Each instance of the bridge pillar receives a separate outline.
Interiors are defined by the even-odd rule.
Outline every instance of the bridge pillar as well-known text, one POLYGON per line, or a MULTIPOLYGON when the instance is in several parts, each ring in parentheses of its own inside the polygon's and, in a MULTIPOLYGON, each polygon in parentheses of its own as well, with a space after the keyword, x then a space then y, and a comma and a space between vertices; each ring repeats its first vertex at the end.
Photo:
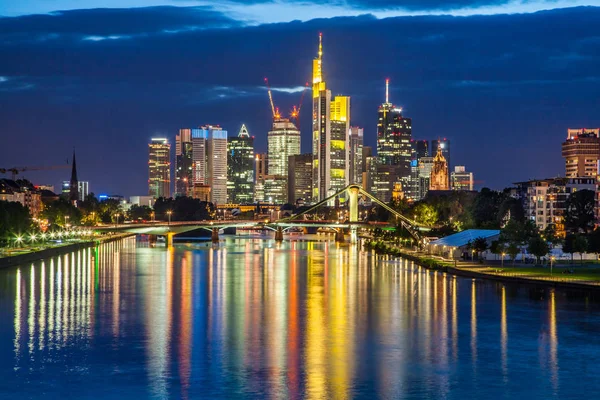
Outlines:
POLYGON ((218 243, 219 241, 219 228, 212 228, 211 239, 213 243, 218 243))
POLYGON ((350 241, 352 244, 356 244, 358 242, 357 227, 355 226, 351 226, 350 231, 350 241))
POLYGON ((166 236, 167 247, 169 248, 173 247, 173 241, 174 233, 172 232, 168 232, 166 236))
POLYGON ((358 186, 352 186, 348 188, 349 198, 348 202, 349 206, 349 223, 358 222, 358 204, 359 190, 360 190, 358 186))
POLYGON ((275 234, 275 241, 283 241, 283 228, 278 226, 276 231, 275 234))
POLYGON ((343 229, 339 228, 341 229, 336 230, 335 237, 335 241, 338 242, 342 243, 345 242, 345 238, 343 229))

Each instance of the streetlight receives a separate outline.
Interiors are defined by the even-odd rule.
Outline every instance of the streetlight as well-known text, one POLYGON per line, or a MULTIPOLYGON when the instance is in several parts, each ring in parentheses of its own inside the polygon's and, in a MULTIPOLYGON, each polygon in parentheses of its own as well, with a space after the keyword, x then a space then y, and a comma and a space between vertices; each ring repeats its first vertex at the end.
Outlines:
POLYGON ((68 229, 69 223, 68 225, 69 216, 67 215, 63 218, 65 218, 65 227, 67 227, 68 229))
POLYGON ((553 273, 553 261, 555 260, 555 256, 552 255, 550 258, 550 270, 552 276, 553 273))
POLYGON ((171 218, 172 212, 170 209, 168 212, 167 210, 168 220, 168 224, 169 226, 171 222, 171 218))
POLYGON ((503 269, 503 262, 505 254, 504 251, 501 255, 502 259, 501 257, 501 266, 503 269))
POLYGON ((118 226, 118 222, 120 214, 118 213, 115 214, 116 220, 116 225, 114 226, 118 226))
POLYGON ((23 241, 23 237, 21 236, 17 236, 15 240, 15 248, 17 243, 21 243, 23 241))
POLYGON ((92 226, 95 226, 96 225, 95 218, 95 214, 96 214, 93 210, 91 214, 92 216, 92 226))
POLYGON ((151 213, 151 222, 154 222, 155 220, 155 213, 153 210, 151 213))

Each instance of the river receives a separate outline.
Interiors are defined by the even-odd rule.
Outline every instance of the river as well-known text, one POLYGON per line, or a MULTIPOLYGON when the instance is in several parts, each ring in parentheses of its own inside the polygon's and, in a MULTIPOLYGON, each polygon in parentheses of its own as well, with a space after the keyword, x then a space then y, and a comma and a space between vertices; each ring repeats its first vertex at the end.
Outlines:
POLYGON ((328 399, 341 398, 458 399, 571 398, 596 398, 600 392, 597 367, 600 363, 600 303, 588 295, 455 277, 422 269, 411 262, 376 256, 350 245, 313 241, 283 241, 228 237, 215 247, 209 244, 177 244, 173 249, 153 248, 132 238, 0 271, 0 398, 87 398, 94 399, 193 398, 328 399))

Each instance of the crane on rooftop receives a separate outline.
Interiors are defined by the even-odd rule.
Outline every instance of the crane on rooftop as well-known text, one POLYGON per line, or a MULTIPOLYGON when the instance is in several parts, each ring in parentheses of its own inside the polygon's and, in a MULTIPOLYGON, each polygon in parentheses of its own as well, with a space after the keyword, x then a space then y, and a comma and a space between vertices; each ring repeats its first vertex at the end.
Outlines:
POLYGON ((12 180, 16 180, 18 174, 23 172, 32 171, 41 171, 67 168, 71 167, 67 164, 66 165, 48 166, 36 166, 20 167, 4 168, 0 168, 0 173, 12 173, 12 180))

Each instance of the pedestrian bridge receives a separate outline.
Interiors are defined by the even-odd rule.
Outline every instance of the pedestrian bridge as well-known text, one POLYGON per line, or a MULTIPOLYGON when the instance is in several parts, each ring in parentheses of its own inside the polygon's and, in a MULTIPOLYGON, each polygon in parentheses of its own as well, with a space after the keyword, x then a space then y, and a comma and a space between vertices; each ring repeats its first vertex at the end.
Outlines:
POLYGON ((344 240, 344 230, 350 230, 351 240, 355 242, 357 229, 362 228, 371 229, 389 226, 388 222, 367 222, 359 221, 358 212, 359 195, 366 196, 392 214, 411 235, 420 243, 421 239, 419 231, 428 229, 399 213, 357 185, 350 185, 300 213, 277 221, 260 220, 244 220, 188 221, 166 222, 162 221, 132 224, 125 223, 106 226, 99 226, 90 228, 97 232, 127 232, 137 234, 143 234, 163 236, 167 236, 170 242, 174 235, 198 229, 204 229, 212 231, 212 241, 218 241, 218 233, 220 229, 231 228, 243 228, 266 229, 275 231, 275 240, 282 240, 284 232, 295 227, 320 227, 333 229, 337 232, 335 240, 344 240), (349 218, 345 222, 325 220, 305 220, 305 215, 310 214, 320 207, 326 204, 344 192, 348 195, 349 218))

